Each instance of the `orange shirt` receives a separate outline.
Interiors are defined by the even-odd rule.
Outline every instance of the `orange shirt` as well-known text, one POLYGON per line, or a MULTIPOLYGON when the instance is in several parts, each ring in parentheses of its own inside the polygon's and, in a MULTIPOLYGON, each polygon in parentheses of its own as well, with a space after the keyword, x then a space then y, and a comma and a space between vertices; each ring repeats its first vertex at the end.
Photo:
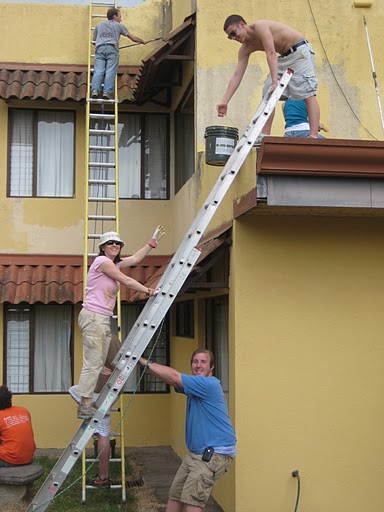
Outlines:
POLYGON ((12 464, 27 464, 31 462, 36 448, 32 427, 31 418, 30 413, 23 407, 13 406, 6 409, 0 410, 0 459, 12 464))

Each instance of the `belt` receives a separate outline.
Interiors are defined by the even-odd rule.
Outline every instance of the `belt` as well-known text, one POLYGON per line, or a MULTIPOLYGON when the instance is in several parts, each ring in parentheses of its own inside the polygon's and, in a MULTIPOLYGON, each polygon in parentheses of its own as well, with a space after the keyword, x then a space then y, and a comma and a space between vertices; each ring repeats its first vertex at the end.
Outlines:
POLYGON ((301 46, 307 44, 309 44, 307 40, 305 38, 294 45, 286 52, 280 55, 282 57, 288 56, 289 55, 293 53, 301 46))

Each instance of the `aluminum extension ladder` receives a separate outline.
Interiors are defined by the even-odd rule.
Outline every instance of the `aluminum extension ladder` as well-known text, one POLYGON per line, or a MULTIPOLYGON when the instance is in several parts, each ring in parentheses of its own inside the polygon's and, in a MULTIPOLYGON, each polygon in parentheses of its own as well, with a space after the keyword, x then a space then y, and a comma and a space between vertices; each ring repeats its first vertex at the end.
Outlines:
MULTIPOLYGON (((105 21, 107 8, 117 8, 117 2, 113 0, 90 0, 89 7, 89 35, 87 81, 85 166, 86 170, 85 183, 84 248, 83 269, 84 297, 89 258, 97 256, 96 244, 102 233, 108 231, 119 231, 118 127, 117 77, 115 81, 115 100, 91 99, 91 79, 94 68, 95 54, 95 47, 93 43, 94 30, 98 21, 105 21)), ((118 409, 119 415, 119 432, 114 432, 114 437, 119 438, 121 451, 120 457, 110 459, 110 463, 119 463, 121 467, 121 484, 110 485, 114 489, 121 488, 122 502, 126 502, 126 490, 123 415, 124 408, 123 397, 121 393, 118 409)), ((95 489, 86 483, 86 464, 95 460, 86 458, 86 449, 82 453, 82 503, 85 504, 87 490, 95 489)), ((121 323, 121 309, 120 294, 118 294, 117 301, 117 330, 119 335, 121 323)))
POLYGON ((201 208, 164 273, 158 285, 159 292, 157 296, 150 298, 132 328, 115 359, 116 366, 96 403, 98 409, 92 418, 84 421, 37 493, 27 511, 44 511, 55 497, 61 495, 58 491, 94 432, 95 428, 111 407, 150 341, 190 273, 200 254, 198 243, 234 180, 280 98, 292 76, 293 71, 289 69, 282 76, 278 85, 269 98, 264 98, 228 160, 207 199, 201 208))

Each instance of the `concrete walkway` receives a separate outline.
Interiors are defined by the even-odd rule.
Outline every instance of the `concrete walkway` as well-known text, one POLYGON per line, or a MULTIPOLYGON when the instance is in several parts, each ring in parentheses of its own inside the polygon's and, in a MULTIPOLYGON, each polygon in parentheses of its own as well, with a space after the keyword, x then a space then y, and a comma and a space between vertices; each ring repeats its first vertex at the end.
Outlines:
MULTIPOLYGON (((153 447, 126 448, 126 454, 129 459, 130 453, 137 460, 142 467, 142 475, 145 484, 154 489, 155 494, 161 503, 167 503, 168 499, 168 492, 176 472, 181 462, 181 460, 170 446, 159 446, 153 447)), ((224 512, 214 499, 211 497, 205 509, 205 512, 224 512)))

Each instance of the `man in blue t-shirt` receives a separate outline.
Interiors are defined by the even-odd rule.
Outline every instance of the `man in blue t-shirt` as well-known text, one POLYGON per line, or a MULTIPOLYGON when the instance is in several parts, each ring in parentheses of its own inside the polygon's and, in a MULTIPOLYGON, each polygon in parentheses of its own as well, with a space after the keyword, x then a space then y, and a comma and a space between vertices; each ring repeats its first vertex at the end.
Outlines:
POLYGON ((95 99, 99 97, 100 92, 103 79, 105 74, 103 98, 110 100, 114 98, 114 84, 119 62, 119 51, 118 44, 120 35, 126 36, 131 40, 140 44, 146 44, 148 42, 130 33, 126 27, 121 22, 121 14, 119 10, 115 8, 110 8, 107 12, 108 21, 104 21, 95 26, 93 41, 96 47, 95 57, 94 72, 91 85, 91 97, 95 99))
POLYGON ((187 395, 186 421, 185 437, 188 453, 185 457, 176 474, 170 490, 166 512, 198 512, 203 510, 218 479, 226 472, 236 453, 236 441, 235 432, 230 420, 223 391, 219 380, 213 376, 214 362, 213 354, 209 350, 203 349, 196 349, 191 356, 191 365, 192 375, 183 374, 172 368, 145 359, 141 357, 139 361, 141 365, 146 366, 152 374, 168 384, 175 387, 176 391, 187 395))
MULTIPOLYGON (((310 133, 310 127, 308 119, 308 113, 306 104, 304 100, 295 100, 289 99, 282 103, 282 110, 285 121, 285 128, 284 137, 297 138, 308 138, 310 133)), ((328 131, 328 128, 323 123, 319 123, 319 130, 328 131)), ((319 134, 317 138, 325 138, 324 136, 319 134)))

